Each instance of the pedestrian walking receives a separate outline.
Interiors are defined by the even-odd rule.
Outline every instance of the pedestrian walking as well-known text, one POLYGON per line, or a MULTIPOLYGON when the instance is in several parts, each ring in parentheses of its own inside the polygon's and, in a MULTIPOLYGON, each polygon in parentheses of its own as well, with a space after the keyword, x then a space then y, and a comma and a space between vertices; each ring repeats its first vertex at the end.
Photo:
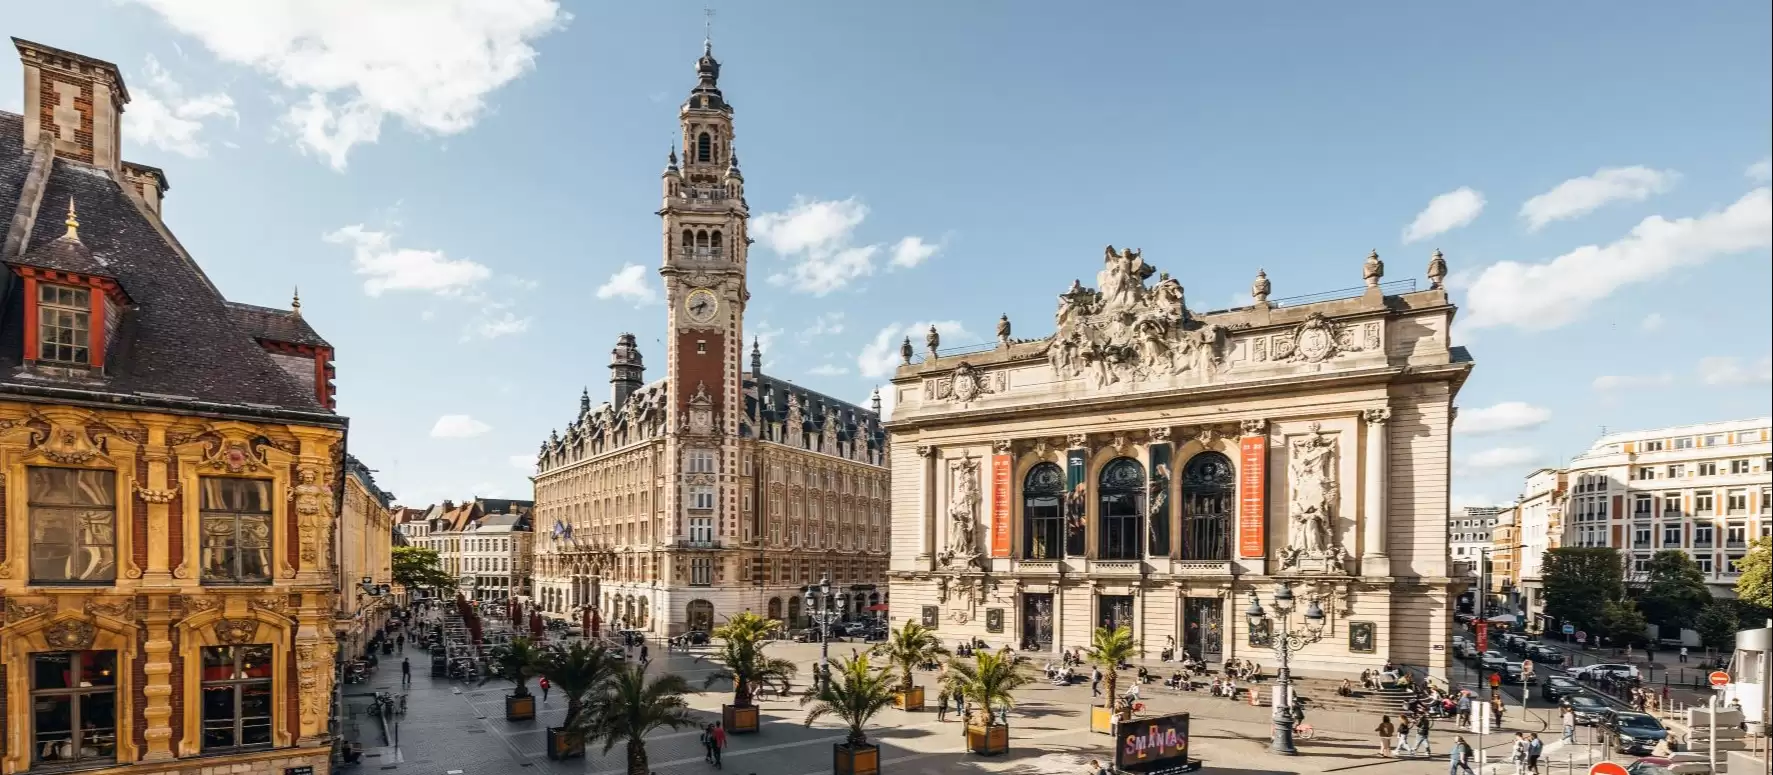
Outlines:
POLYGON ((404 651, 404 641, 405 643, 404 634, 397 636, 397 645, 400 651, 404 651))
POLYGON ((1101 696, 1100 687, 1103 677, 1100 667, 1094 667, 1092 670, 1092 697, 1101 696))
POLYGON ((1456 737, 1449 760, 1449 766, 1448 775, 1456 775, 1461 772, 1474 773, 1468 761, 1472 751, 1463 737, 1456 737))
POLYGON ((1456 703, 1457 719, 1458 725, 1469 730, 1471 724, 1472 702, 1471 695, 1469 691, 1462 691, 1456 703))
POLYGON ((640 661, 643 666, 649 663, 650 659, 648 646, 643 642, 640 647, 640 661))
POLYGON ((1528 733, 1527 760, 1527 770, 1530 775, 1539 775, 1538 761, 1543 754, 1544 744, 1535 733, 1528 733))
POLYGON ((712 749, 713 761, 714 766, 718 769, 722 768, 722 752, 727 742, 727 736, 721 721, 714 722, 712 733, 713 743, 712 749))
POLYGON ((545 705, 551 688, 551 684, 546 676, 542 676, 539 681, 539 686, 542 692, 542 700, 545 705))
POLYGON ((1401 716, 1397 726, 1395 736, 1392 743, 1393 755, 1400 757, 1407 752, 1406 744, 1408 731, 1411 725, 1411 719, 1407 714, 1401 716))
POLYGON ((1431 724, 1430 716, 1426 713, 1417 716, 1416 728, 1418 736, 1416 743, 1425 757, 1432 757, 1432 753, 1429 736, 1431 724))
POLYGON ((938 694, 938 722, 945 722, 949 703, 949 696, 946 690, 940 690, 938 694))
POLYGON ((409 660, 403 657, 401 668, 402 677, 401 678, 403 687, 411 684, 411 668, 409 660))
POLYGON ((1574 734, 1576 723, 1575 715, 1573 709, 1570 705, 1564 704, 1561 709, 1562 741, 1569 743, 1574 743, 1574 734))
POLYGON ((1683 645, 1679 651, 1679 662, 1684 663, 1688 663, 1689 652, 1688 647, 1683 645))
POLYGON ((1396 729, 1388 715, 1383 715, 1379 724, 1375 730, 1379 738, 1379 754, 1383 759, 1391 756, 1391 745, 1396 729))
POLYGON ((708 724, 703 729, 699 739, 704 748, 704 762, 712 764, 714 755, 713 746, 713 724, 708 724))
POLYGON ((1526 767, 1526 736, 1524 732, 1517 732, 1510 749, 1510 760, 1514 767, 1515 775, 1525 775, 1526 767))

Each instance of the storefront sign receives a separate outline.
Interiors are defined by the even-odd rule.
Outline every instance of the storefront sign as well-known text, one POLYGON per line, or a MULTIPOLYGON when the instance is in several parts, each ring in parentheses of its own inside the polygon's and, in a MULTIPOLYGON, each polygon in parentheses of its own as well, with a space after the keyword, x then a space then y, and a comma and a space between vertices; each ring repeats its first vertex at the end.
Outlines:
POLYGON ((992 455, 992 511, 991 534, 991 557, 1006 558, 1011 555, 1011 456, 1006 454, 992 455))
POLYGON ((1239 556, 1245 559, 1259 559, 1265 557, 1266 509, 1265 496, 1266 484, 1267 440, 1265 436, 1247 436, 1240 439, 1240 467, 1238 536, 1239 556))
POLYGON ((1145 775, 1165 775, 1191 771, 1188 754, 1189 713, 1181 713, 1172 715, 1120 723, 1116 728, 1117 738, 1113 762, 1117 771, 1145 775))

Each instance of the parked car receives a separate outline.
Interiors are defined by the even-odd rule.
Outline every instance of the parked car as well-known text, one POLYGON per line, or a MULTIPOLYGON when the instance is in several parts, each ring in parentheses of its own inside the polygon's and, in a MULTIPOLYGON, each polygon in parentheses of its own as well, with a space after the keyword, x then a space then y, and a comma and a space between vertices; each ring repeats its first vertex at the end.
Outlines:
POLYGON ((1550 665, 1562 665, 1567 659, 1560 649, 1540 644, 1528 650, 1527 657, 1537 664, 1550 665))
POLYGON ((1456 657, 1469 660, 1478 658, 1480 654, 1472 643, 1465 642, 1459 642, 1454 645, 1454 653, 1456 657))
POLYGON ((1662 757, 1642 757, 1626 766, 1626 772, 1630 775, 1675 775, 1673 759, 1662 757))
POLYGON ((1521 684, 1524 682, 1523 663, 1515 661, 1510 661, 1505 663, 1505 667, 1502 673, 1502 679, 1504 683, 1513 684, 1521 684))
POLYGON ((1667 730, 1652 714, 1615 710, 1609 710, 1603 716, 1599 725, 1610 745, 1619 752, 1645 754, 1650 753, 1656 745, 1668 736, 1667 730))
POLYGON ((1638 668, 1629 664, 1607 663, 1600 663, 1570 669, 1566 671, 1572 678, 1580 678, 1597 679, 1603 674, 1610 674, 1615 677, 1638 678, 1639 674, 1638 668))
POLYGON ((1551 676, 1542 681, 1541 692, 1542 698, 1550 702, 1556 702, 1581 692, 1583 688, 1580 684, 1573 680, 1563 676, 1551 676))
POLYGON ((1507 660, 1502 653, 1492 650, 1483 653, 1480 658, 1480 665, 1482 669, 1498 672, 1506 670, 1507 660))
POLYGON ((710 639, 710 635, 707 631, 698 629, 691 629, 680 636, 680 643, 687 645, 705 645, 709 643, 710 639))
POLYGON ((1583 726, 1593 726, 1599 724, 1606 713, 1610 712, 1610 708, 1598 698, 1585 694, 1575 694, 1564 697, 1563 703, 1572 709, 1577 724, 1583 726))

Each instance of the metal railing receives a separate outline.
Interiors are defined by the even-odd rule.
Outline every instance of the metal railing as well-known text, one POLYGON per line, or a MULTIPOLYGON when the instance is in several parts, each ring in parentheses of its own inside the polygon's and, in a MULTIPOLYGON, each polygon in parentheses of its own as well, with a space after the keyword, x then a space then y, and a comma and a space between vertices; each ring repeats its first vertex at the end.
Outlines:
MULTIPOLYGON (((1366 285, 1348 288, 1283 298, 1271 301, 1274 307, 1287 307, 1360 297, 1366 293, 1366 285)), ((1381 292, 1387 295, 1414 292, 1416 288, 1416 280, 1412 278, 1400 280, 1384 282, 1379 285, 1381 292)))

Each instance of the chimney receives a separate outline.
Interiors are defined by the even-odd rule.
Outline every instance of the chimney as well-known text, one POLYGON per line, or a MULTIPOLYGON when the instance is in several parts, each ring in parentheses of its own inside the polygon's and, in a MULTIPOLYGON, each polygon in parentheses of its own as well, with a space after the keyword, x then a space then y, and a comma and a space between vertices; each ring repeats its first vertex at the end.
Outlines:
POLYGON ((162 218, 162 205, 164 194, 169 188, 164 172, 158 168, 131 162, 122 162, 122 172, 126 186, 143 201, 156 218, 162 218))
POLYGON ((129 97, 120 72, 114 64, 16 38, 12 38, 20 55, 24 76, 23 142, 28 149, 47 138, 57 156, 121 173, 120 144, 120 119, 129 97))

